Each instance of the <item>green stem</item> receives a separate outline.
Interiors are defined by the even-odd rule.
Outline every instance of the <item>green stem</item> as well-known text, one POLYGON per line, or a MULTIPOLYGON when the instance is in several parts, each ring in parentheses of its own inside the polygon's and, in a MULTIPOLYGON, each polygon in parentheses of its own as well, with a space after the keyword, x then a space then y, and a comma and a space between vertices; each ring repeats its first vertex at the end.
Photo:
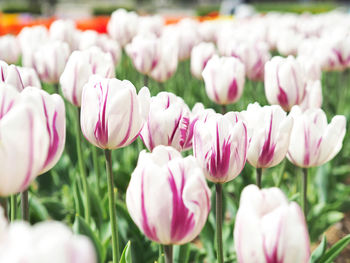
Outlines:
POLYGON ((162 246, 164 247, 165 263, 173 263, 173 246, 171 245, 166 245, 162 246))
POLYGON ((11 222, 15 221, 16 220, 17 208, 17 195, 13 194, 15 195, 11 195, 10 200, 10 218, 11 222))
POLYGON ((28 189, 21 193, 21 203, 22 215, 22 219, 25 221, 29 221, 29 202, 28 193, 28 189))
POLYGON ((98 154, 97 150, 99 150, 93 145, 91 145, 92 156, 94 169, 96 178, 96 182, 97 192, 99 195, 100 191, 100 177, 101 179, 100 172, 100 167, 98 159, 98 154))
POLYGON ((54 90, 56 94, 59 94, 59 83, 55 83, 54 86, 54 90))
POLYGON ((307 215, 307 186, 308 170, 307 168, 303 168, 302 187, 301 191, 302 193, 302 198, 301 202, 303 211, 306 219, 307 215))
POLYGON ((223 115, 227 113, 227 110, 226 105, 221 105, 221 111, 223 115))
POLYGON ((80 174, 84 193, 84 211, 85 219, 87 223, 90 223, 90 201, 88 191, 88 186, 86 173, 84 164, 83 159, 83 154, 81 144, 82 139, 81 139, 80 118, 80 109, 74 106, 76 114, 75 126, 76 144, 78 161, 80 174))
POLYGON ((216 185, 216 231, 217 251, 217 257, 218 263, 222 263, 224 262, 223 257, 223 251, 222 232, 222 225, 223 221, 222 214, 222 184, 218 183, 216 185))
POLYGON ((148 75, 146 73, 144 76, 144 86, 147 87, 148 87, 149 79, 148 75))
POLYGON ((106 168, 107 174, 108 184, 109 206, 109 212, 111 224, 112 232, 112 243, 113 259, 113 263, 118 263, 120 254, 119 253, 118 229, 117 222, 116 208, 115 204, 114 185, 114 180, 113 176, 112 169, 111 150, 105 149, 106 168))
POLYGON ((262 185, 262 168, 256 168, 256 184, 260 189, 262 185))
POLYGON ((8 217, 8 205, 7 201, 8 201, 6 197, 1 197, 0 200, 0 204, 4 211, 4 214, 7 219, 8 217))

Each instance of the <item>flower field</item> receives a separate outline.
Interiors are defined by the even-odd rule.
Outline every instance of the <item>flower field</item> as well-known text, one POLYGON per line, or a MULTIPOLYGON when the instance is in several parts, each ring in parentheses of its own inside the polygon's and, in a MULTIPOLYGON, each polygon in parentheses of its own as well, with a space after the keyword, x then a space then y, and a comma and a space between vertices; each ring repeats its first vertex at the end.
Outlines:
POLYGON ((72 20, 58 20, 45 26, 35 25, 21 29, 17 35, 0 35, 0 194, 1 198, 0 237, 0 263, 33 263, 178 262, 345 263, 350 262, 350 140, 348 131, 350 115, 350 15, 338 12, 332 12, 315 15, 298 15, 273 13, 259 14, 246 18, 197 20, 186 18, 167 26, 162 16, 142 16, 120 9, 108 17, 105 34, 79 27, 72 20))

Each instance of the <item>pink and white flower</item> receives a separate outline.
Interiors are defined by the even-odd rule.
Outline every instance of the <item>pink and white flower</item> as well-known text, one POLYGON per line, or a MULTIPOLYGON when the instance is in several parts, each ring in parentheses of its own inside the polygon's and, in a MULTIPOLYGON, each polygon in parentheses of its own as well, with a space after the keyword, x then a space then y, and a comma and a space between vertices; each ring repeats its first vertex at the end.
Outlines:
POLYGON ((17 63, 21 53, 21 50, 18 41, 16 37, 11 35, 0 36, 0 60, 4 60, 8 63, 17 63))
POLYGON ((193 156, 184 157, 172 147, 158 146, 150 154, 143 150, 140 154, 137 166, 132 174, 126 195, 126 201, 128 210, 134 222, 149 239, 162 244, 183 244, 192 241, 201 231, 207 219, 210 209, 210 191, 207 185, 201 169, 193 156))
POLYGON ((193 48, 191 52, 191 71, 192 75, 199 79, 203 78, 202 77, 202 73, 209 60, 216 52, 215 45, 212 43, 208 43, 202 42, 193 48))
POLYGON ((293 125, 293 118, 287 115, 279 105, 267 106, 262 107, 257 103, 249 104, 247 110, 241 113, 247 125, 248 135, 250 141, 247 156, 248 162, 253 166, 257 168, 264 168, 276 166, 278 164, 284 159, 287 153, 289 145, 291 132, 293 125))
POLYGON ((310 167, 319 166, 331 160, 341 149, 346 130, 346 117, 341 115, 334 116, 332 120, 328 125, 326 115, 322 109, 309 109, 303 112, 299 106, 294 106, 291 111, 290 115, 294 118, 294 123, 291 135, 290 144, 287 156, 290 161, 294 164, 301 167, 310 167))
POLYGON ((149 102, 150 94, 148 88, 145 87, 140 90, 139 94, 136 93, 136 89, 132 83, 127 80, 108 79, 93 75, 83 89, 81 109, 81 127, 83 134, 88 141, 99 148, 106 149, 114 149, 126 146, 133 142, 138 136, 148 115, 149 109, 149 102))
POLYGON ((308 232, 304 216, 298 204, 294 202, 289 203, 288 200, 281 190, 277 188, 272 188, 260 190, 256 185, 248 185, 243 191, 241 195, 240 204, 236 218, 234 231, 235 247, 237 254, 238 262, 253 263, 257 262, 262 263, 273 263, 277 262, 282 263, 308 263, 310 255, 310 244, 308 232))
POLYGON ((222 183, 230 181, 239 175, 245 165, 248 147, 248 137, 246 125, 241 119, 238 113, 230 112, 224 115, 218 114, 209 115, 206 121, 201 120, 197 122, 194 128, 193 143, 193 151, 195 156, 203 169, 208 180, 217 183, 222 183))

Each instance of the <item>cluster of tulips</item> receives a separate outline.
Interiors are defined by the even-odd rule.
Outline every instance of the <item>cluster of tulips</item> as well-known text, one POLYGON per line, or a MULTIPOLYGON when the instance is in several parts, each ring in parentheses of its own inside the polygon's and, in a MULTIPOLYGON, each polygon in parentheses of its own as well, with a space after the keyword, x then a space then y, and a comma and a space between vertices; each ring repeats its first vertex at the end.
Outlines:
MULTIPOLYGON (((310 257, 310 242, 304 215, 307 210, 307 168, 322 165, 332 159, 341 149, 346 130, 345 116, 334 116, 329 125, 322 106, 321 70, 343 70, 350 66, 350 17, 339 13, 330 13, 316 16, 271 14, 244 19, 202 22, 187 19, 167 27, 160 16, 141 16, 121 9, 113 12, 108 25, 108 35, 76 29, 73 21, 57 20, 48 29, 40 26, 24 28, 17 37, 7 36, 0 37, 0 87, 0 196, 10 198, 12 214, 14 194, 21 193, 23 219, 28 220, 28 187, 37 176, 50 170, 59 160, 65 147, 66 131, 66 114, 64 98, 74 106, 79 175, 84 193, 84 217, 88 224, 91 219, 87 177, 82 153, 81 134, 93 145, 104 150, 108 183, 109 210, 112 233, 113 263, 119 262, 120 256, 111 151, 127 146, 140 137, 147 149, 141 152, 126 193, 126 202, 129 213, 136 225, 151 240, 164 245, 165 262, 172 262, 172 245, 189 243, 198 236, 207 220, 211 205, 211 192, 205 179, 215 184, 216 194, 216 246, 218 263, 223 263, 222 220, 222 186, 238 177, 247 162, 256 168, 257 186, 249 185, 242 192, 234 229, 235 248, 239 262, 293 263, 307 263, 310 257), (182 98, 170 92, 163 91, 154 96, 149 95, 148 77, 158 82, 165 82, 175 73, 179 61, 191 58, 191 72, 195 78, 203 79, 208 97, 214 102, 222 106, 222 114, 197 103, 191 110, 182 98), (290 202, 279 188, 262 189, 262 170, 278 165, 285 157, 296 166, 303 168, 302 210, 296 202, 290 202), (237 102, 244 91, 246 77, 254 81, 264 81, 266 99, 272 106, 262 106, 253 102, 242 112, 227 111, 226 106, 237 102), (129 56, 136 70, 145 76, 144 85, 138 92, 130 81, 116 79, 115 68, 121 59, 122 49, 129 56), (51 83, 57 88, 52 96, 42 89, 41 83, 51 83), (270 56, 273 49, 288 57, 270 56), (13 65, 22 56, 22 66, 13 65), (193 149, 193 155, 181 153, 193 149)), ((5 217, 0 218, 0 262, 55 262, 60 263, 97 262, 91 242, 80 236, 75 236, 64 226, 56 222, 41 223, 32 227, 23 222, 7 223, 5 217)))

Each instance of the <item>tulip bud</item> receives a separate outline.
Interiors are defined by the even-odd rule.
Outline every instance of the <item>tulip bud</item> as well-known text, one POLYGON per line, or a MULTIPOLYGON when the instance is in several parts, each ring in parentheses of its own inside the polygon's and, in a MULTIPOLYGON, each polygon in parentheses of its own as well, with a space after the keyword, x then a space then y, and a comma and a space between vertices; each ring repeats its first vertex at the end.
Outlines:
POLYGON ((245 79, 245 69, 243 64, 237 58, 231 57, 224 57, 220 58, 215 55, 208 62, 202 74, 205 84, 206 91, 209 98, 216 103, 223 105, 234 103, 240 98, 243 92, 244 85, 245 79))
POLYGON ((215 47, 213 43, 208 43, 202 42, 193 48, 191 54, 191 71, 192 75, 199 79, 203 78, 202 77, 202 73, 208 61, 216 52, 215 47))
POLYGON ((70 54, 70 50, 68 44, 64 42, 54 41, 56 42, 49 42, 41 46, 33 54, 33 65, 38 74, 40 78, 43 82, 52 83, 58 83, 61 75, 65 67, 67 61, 70 54))
POLYGON ((287 153, 289 145, 291 131, 293 126, 293 118, 289 116, 287 118, 286 114, 279 105, 267 106, 262 107, 257 103, 249 104, 247 110, 242 112, 242 115, 247 124, 248 136, 250 141, 247 156, 249 163, 256 168, 264 168, 276 166, 278 164, 284 159, 287 153))
POLYGON ((304 216, 299 206, 294 202, 289 203, 282 191, 277 188, 272 188, 260 190, 256 185, 248 185, 241 194, 240 205, 237 213, 234 231, 235 247, 237 254, 238 262, 253 263, 257 262, 262 263, 273 263, 277 262, 282 263, 308 263, 310 255, 310 245, 308 232, 304 216))
POLYGON ((151 72, 156 66, 158 62, 158 56, 157 52, 159 52, 159 47, 158 49, 159 41, 155 37, 147 36, 137 36, 133 38, 131 43, 126 46, 126 51, 132 61, 134 66, 139 72, 143 74, 147 74, 151 72))
POLYGON ((150 94, 148 88, 143 87, 137 96, 136 90, 133 84, 127 80, 109 79, 105 79, 95 75, 90 78, 88 83, 84 86, 83 90, 81 112, 81 125, 82 131, 86 139, 94 145, 103 149, 114 149, 126 146, 133 142, 138 136, 142 128, 149 111, 149 100, 150 94))
POLYGON ((52 168, 59 160, 65 147, 66 127, 65 108, 63 99, 57 94, 50 95, 46 91, 42 90, 32 87, 27 87, 21 94, 21 99, 27 103, 32 103, 33 107, 37 107, 39 113, 42 114, 46 124, 46 130, 48 134, 49 138, 49 148, 47 154, 46 159, 40 172, 40 174, 46 172, 52 168))
POLYGON ((293 105, 297 105, 301 103, 304 98, 306 93, 305 89, 306 85, 305 73, 302 68, 300 64, 294 57, 290 56, 287 58, 278 57, 274 57, 265 64, 265 92, 267 100, 271 104, 278 104, 286 111, 290 111, 293 105))
POLYGON ((8 63, 17 63, 18 60, 21 52, 20 47, 18 41, 15 36, 10 35, 7 35, 0 37, 0 60, 4 60, 8 63))
POLYGON ((136 34, 138 29, 139 18, 137 14, 134 12, 128 12, 124 9, 118 9, 112 13, 111 17, 107 25, 107 29, 108 33, 113 39, 117 40, 120 45, 124 47, 127 43, 129 43, 136 34))
POLYGON ((75 20, 70 20, 58 19, 53 22, 50 26, 49 33, 51 39, 54 40, 65 42, 69 45, 70 49, 71 50, 75 50, 77 47, 77 32, 76 25, 74 21, 75 20))
POLYGON ((6 113, 1 117, 0 124, 0 187, 0 196, 6 196, 20 192, 26 189, 39 173, 42 168, 47 156, 49 145, 49 140, 45 124, 41 114, 37 112, 37 108, 28 103, 21 103, 11 107, 14 102, 8 103, 10 96, 14 95, 13 90, 11 95, 5 90, 11 88, 4 86, 0 86, 2 97, 6 102, 0 106, 7 109, 0 114, 6 113))
POLYGON ((333 118, 330 124, 327 124, 327 118, 322 109, 309 109, 302 113, 300 106, 294 106, 290 114, 294 119, 294 123, 291 135, 290 144, 287 156, 292 163, 298 166, 306 168, 309 167, 319 166, 331 160, 341 149, 346 130, 346 120, 344 115, 338 115, 333 118))
POLYGON ((105 53, 101 51, 98 47, 92 47, 88 49, 83 51, 74 51, 69 58, 64 70, 61 76, 60 81, 61 86, 64 97, 74 105, 79 107, 81 103, 81 99, 83 87, 88 81, 90 76, 94 74, 97 74, 107 78, 111 78, 115 76, 114 67, 110 54, 105 53))
POLYGON ((302 56, 298 56, 297 59, 298 63, 299 62, 303 68, 305 72, 306 80, 309 81, 314 81, 321 80, 322 70, 321 72, 321 67, 317 60, 316 60, 312 57, 302 56))
POLYGON ((163 29, 164 25, 164 20, 162 16, 158 15, 153 15, 151 16, 141 16, 139 19, 139 23, 137 33, 137 35, 149 35, 151 34, 160 37, 162 34, 163 29))
POLYGON ((150 154, 143 150, 140 154, 137 166, 132 174, 126 195, 126 201, 128 210, 134 222, 149 239, 162 244, 183 244, 191 241, 199 234, 205 223, 210 210, 210 191, 206 183, 201 169, 193 156, 184 157, 172 147, 158 146, 150 154))
POLYGON ((193 151, 195 156, 203 169, 208 180, 217 183, 222 183, 230 181, 237 177, 243 168, 246 162, 246 158, 248 147, 248 140, 247 131, 245 123, 241 121, 238 113, 230 112, 224 115, 218 114, 209 116, 206 121, 201 120, 197 122, 194 128, 193 143, 193 151))
POLYGON ((185 18, 187 19, 182 19, 175 27, 175 32, 172 32, 177 35, 178 39, 179 50, 178 57, 179 60, 182 61, 187 59, 190 58, 191 52, 194 46, 196 46, 200 41, 200 36, 198 30, 198 22, 192 19, 189 19, 185 18))
POLYGON ((158 46, 158 50, 157 54, 158 54, 157 64, 151 72, 150 75, 152 78, 158 82, 164 82, 174 75, 176 71, 178 64, 178 46, 177 41, 174 41, 174 36, 163 36, 160 40, 160 42, 158 46))

